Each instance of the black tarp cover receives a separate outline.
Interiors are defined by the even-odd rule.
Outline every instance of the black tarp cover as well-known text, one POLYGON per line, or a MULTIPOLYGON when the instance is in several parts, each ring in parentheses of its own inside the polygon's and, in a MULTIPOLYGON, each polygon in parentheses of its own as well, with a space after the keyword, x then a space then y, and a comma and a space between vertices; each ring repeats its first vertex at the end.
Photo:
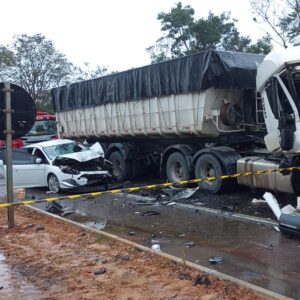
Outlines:
POLYGON ((201 91, 211 87, 220 88, 255 89, 256 70, 258 65, 263 59, 263 55, 233 52, 209 50, 184 57, 121 72, 90 80, 80 82, 52 89, 51 93, 54 106, 56 112, 63 111, 115 102, 121 102, 166 95, 186 93, 201 91))

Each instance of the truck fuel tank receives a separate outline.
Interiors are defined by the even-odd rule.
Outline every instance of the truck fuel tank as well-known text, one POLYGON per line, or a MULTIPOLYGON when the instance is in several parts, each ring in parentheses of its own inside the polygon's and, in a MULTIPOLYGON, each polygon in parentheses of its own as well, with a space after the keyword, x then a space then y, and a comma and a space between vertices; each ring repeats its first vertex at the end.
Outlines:
MULTIPOLYGON (((279 172, 268 172, 270 173, 257 174, 246 176, 241 176, 237 178, 239 184, 262 189, 271 190, 277 192, 281 192, 294 194, 294 190, 292 186, 291 173, 284 175, 279 172)), ((242 158, 237 161, 237 173, 255 172, 259 171, 272 170, 279 168, 279 163, 272 161, 267 160, 261 157, 255 156, 242 158)))

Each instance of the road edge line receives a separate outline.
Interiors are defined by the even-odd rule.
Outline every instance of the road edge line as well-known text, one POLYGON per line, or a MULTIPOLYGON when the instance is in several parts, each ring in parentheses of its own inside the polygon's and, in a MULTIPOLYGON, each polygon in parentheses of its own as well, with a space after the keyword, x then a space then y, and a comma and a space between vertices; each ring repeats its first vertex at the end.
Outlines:
MULTIPOLYGON (((158 252, 151 249, 147 247, 131 241, 110 233, 94 228, 89 227, 85 225, 62 217, 42 210, 33 206, 27 205, 28 208, 39 213, 59 220, 95 233, 101 234, 107 237, 129 245, 139 249, 146 252, 153 253, 160 256, 168 259, 178 263, 183 263, 182 259, 173 255, 163 252, 158 252)), ((185 260, 184 263, 186 265, 201 272, 211 275, 223 280, 230 281, 236 284, 243 286, 252 290, 260 296, 266 296, 271 297, 271 299, 289 300, 294 299, 266 289, 226 274, 210 268, 185 260)))

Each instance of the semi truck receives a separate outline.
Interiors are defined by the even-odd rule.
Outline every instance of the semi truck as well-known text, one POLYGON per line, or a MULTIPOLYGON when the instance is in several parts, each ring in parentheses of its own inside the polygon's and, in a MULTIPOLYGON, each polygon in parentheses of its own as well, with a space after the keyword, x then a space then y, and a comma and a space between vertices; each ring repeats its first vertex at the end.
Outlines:
MULTIPOLYGON (((113 171, 116 178, 120 181, 131 179, 154 168, 160 171, 161 176, 172 182, 194 178, 205 178, 238 173, 253 172, 292 166, 300 166, 300 51, 299 47, 275 51, 265 56, 256 54, 209 50, 163 62, 51 89, 52 100, 56 114, 59 137, 99 142, 103 145, 107 157, 114 165, 113 171)), ((230 189, 236 183, 254 188, 294 194, 300 194, 300 175, 298 170, 287 172, 273 172, 224 180, 204 181, 199 183, 200 189, 214 193, 220 193, 230 189)))

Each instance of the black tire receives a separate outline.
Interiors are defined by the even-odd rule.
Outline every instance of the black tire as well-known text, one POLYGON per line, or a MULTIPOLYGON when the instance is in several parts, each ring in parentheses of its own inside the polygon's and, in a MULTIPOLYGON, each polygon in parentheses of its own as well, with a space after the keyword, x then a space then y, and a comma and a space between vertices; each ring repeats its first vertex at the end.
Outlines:
POLYGON ((115 151, 110 154, 108 159, 113 165, 113 169, 112 171, 115 178, 118 182, 122 182, 131 179, 132 171, 132 169, 128 161, 127 162, 119 151, 115 151))
POLYGON ((52 174, 51 173, 48 177, 47 181, 49 190, 53 193, 55 194, 59 193, 61 189, 60 186, 59 181, 56 175, 52 174))
POLYGON ((184 155, 179 152, 174 152, 168 157, 166 165, 166 171, 167 177, 170 182, 177 182, 182 180, 186 180, 190 179, 190 169, 184 155))
MULTIPOLYGON (((200 178, 215 177, 224 175, 223 167, 222 166, 220 162, 214 155, 207 153, 200 155, 196 162, 195 169, 195 176, 196 178, 200 178)), ((225 187, 226 185, 225 180, 223 180, 217 179, 219 180, 208 181, 204 181, 199 183, 199 186, 201 190, 207 191, 214 194, 220 193, 225 191, 225 187)))

